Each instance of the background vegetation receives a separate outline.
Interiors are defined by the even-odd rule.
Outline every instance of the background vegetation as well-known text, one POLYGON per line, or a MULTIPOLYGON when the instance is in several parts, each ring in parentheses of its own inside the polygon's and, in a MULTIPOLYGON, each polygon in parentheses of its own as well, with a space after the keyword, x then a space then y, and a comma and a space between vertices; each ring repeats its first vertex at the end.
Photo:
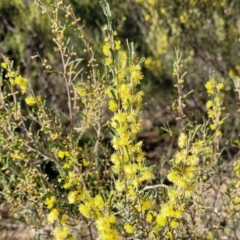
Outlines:
MULTIPOLYGON (((179 46, 183 55, 184 65, 188 73, 186 77, 186 93, 191 89, 195 90, 187 104, 191 113, 193 109, 196 117, 201 118, 205 111, 202 94, 204 83, 214 73, 219 78, 227 82, 226 88, 227 108, 231 109, 231 116, 228 120, 229 124, 226 128, 227 134, 236 134, 238 124, 234 116, 236 107, 235 95, 233 91, 233 82, 231 78, 239 74, 239 47, 239 1, 175 1, 170 4, 159 1, 139 1, 130 0, 126 1, 110 1, 113 17, 113 26, 118 33, 119 39, 123 42, 127 39, 136 43, 136 52, 139 57, 144 56, 146 60, 143 67, 143 72, 146 80, 142 84, 145 93, 145 101, 147 105, 145 109, 147 121, 145 127, 151 130, 157 128, 167 121, 174 122, 170 107, 176 93, 173 89, 172 66, 175 47, 179 46)), ((53 53, 52 49, 54 49, 53 34, 50 27, 51 23, 47 16, 43 15, 33 1, 11 1, 1 1, 1 43, 0 47, 2 55, 9 57, 13 60, 15 65, 20 67, 21 74, 31 77, 33 87, 44 92, 45 96, 58 108, 65 101, 62 94, 56 91, 55 81, 45 80, 56 76, 44 72, 39 58, 34 59, 30 56, 40 55, 43 62, 45 58, 54 66, 58 66, 60 61, 53 53)), ((80 17, 85 30, 96 56, 100 56, 103 38, 102 27, 105 21, 97 0, 92 1, 71 1, 76 16, 80 17)), ((73 30, 67 33, 72 40, 72 44, 78 44, 75 50, 82 58, 83 45, 77 41, 77 37, 73 30)), ((46 2, 50 6, 51 1, 46 2)))

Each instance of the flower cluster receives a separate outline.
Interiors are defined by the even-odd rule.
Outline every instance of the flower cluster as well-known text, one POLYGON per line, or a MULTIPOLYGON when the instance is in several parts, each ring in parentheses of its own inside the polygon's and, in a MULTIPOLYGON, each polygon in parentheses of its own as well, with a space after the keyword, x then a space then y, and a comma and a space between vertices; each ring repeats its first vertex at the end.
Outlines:
MULTIPOLYGON (((133 46, 129 47, 129 53, 121 49, 121 41, 113 40, 117 34, 111 30, 111 24, 105 27, 107 35, 104 45, 102 49, 105 59, 104 63, 108 72, 107 76, 112 76, 105 94, 109 97, 108 106, 109 110, 114 114, 109 121, 109 126, 112 130, 113 136, 111 143, 114 150, 110 158, 112 165, 112 172, 114 176, 114 182, 113 189, 107 194, 103 193, 104 198, 100 195, 92 196, 88 195, 79 206, 79 211, 85 218, 94 219, 100 239, 120 239, 120 235, 129 236, 135 236, 139 233, 138 228, 141 232, 145 231, 140 223, 138 227, 134 221, 141 215, 146 219, 150 220, 150 216, 148 213, 152 205, 150 200, 140 193, 140 186, 145 182, 154 178, 151 169, 145 165, 144 154, 142 150, 142 142, 137 140, 137 134, 140 132, 142 121, 138 118, 141 113, 143 93, 141 90, 137 91, 136 88, 140 83, 143 77, 141 70, 140 62, 135 62, 133 46), (121 212, 121 218, 119 219, 114 215, 115 210, 121 212), (128 214, 132 214, 131 218, 128 214)), ((106 16, 110 22, 110 14, 107 6, 102 3, 106 16)), ((73 193, 69 198, 72 202, 76 197, 73 193)))
POLYGON ((26 93, 28 85, 27 83, 27 79, 22 77, 23 76, 17 76, 13 81, 12 83, 19 86, 20 89, 22 94, 26 93))
POLYGON ((214 117, 214 116, 218 116, 221 117, 221 115, 223 108, 221 108, 222 101, 223 96, 221 92, 224 86, 223 83, 217 83, 215 79, 210 79, 205 85, 205 87, 209 96, 212 98, 207 102, 206 106, 208 110, 208 115, 210 119, 212 119, 213 124, 209 127, 213 130, 215 130, 220 125, 222 125, 222 122, 221 122, 214 117))
POLYGON ((41 102, 41 98, 42 100, 41 96, 37 96, 36 98, 32 96, 29 96, 25 98, 25 101, 27 105, 31 106, 41 102))
MULTIPOLYGON (((132 52, 131 51, 128 57, 126 52, 120 49, 120 45, 115 45, 119 42, 116 42, 110 50, 108 54, 115 54, 112 64, 114 67, 114 75, 111 86, 107 90, 107 94, 109 98, 109 109, 113 112, 113 116, 109 122, 113 133, 112 144, 114 152, 111 156, 112 168, 113 171, 116 176, 115 185, 115 189, 118 193, 120 199, 115 202, 122 202, 122 204, 118 204, 117 208, 120 212, 123 206, 128 208, 130 212, 132 211, 133 216, 142 213, 147 215, 145 212, 151 208, 151 203, 146 204, 146 199, 139 194, 139 187, 144 182, 153 179, 153 175, 151 169, 145 166, 144 155, 142 148, 142 142, 137 140, 137 135, 140 131, 142 122, 139 118, 142 105, 143 91, 136 91, 136 87, 140 82, 143 77, 139 63, 134 63, 133 59, 131 59, 132 52), (126 198, 122 198, 123 192, 126 196, 126 198), (139 209, 136 213, 133 209, 134 208, 139 209), (138 206, 135 205, 138 198, 138 206)), ((122 232, 128 235, 134 236, 138 231, 137 225, 133 222, 128 220, 122 227, 122 232)), ((128 219, 129 211, 123 211, 122 215, 122 219, 128 219)), ((106 46, 104 46, 103 51, 106 51, 106 46)))
POLYGON ((155 228, 164 227, 169 228, 169 238, 172 239, 174 230, 179 227, 181 221, 179 220, 182 218, 185 211, 185 204, 186 200, 190 198, 193 194, 196 186, 197 181, 197 177, 199 173, 199 167, 198 167, 200 159, 199 156, 202 151, 204 147, 204 143, 198 139, 195 143, 191 143, 190 139, 185 133, 181 133, 178 140, 178 145, 180 149, 173 157, 170 161, 172 167, 170 171, 167 176, 168 180, 174 184, 168 188, 168 201, 162 204, 156 217, 155 228))
POLYGON ((61 216, 58 209, 57 200, 55 196, 50 196, 45 199, 45 202, 44 202, 50 212, 48 213, 47 218, 49 223, 55 225, 55 227, 52 232, 52 234, 56 240, 63 240, 67 239, 72 240, 76 240, 76 237, 72 235, 71 234, 69 225, 67 224, 67 220, 68 218, 66 214, 62 214, 61 216))
POLYGON ((222 92, 223 87, 224 87, 223 83, 217 83, 217 81, 213 78, 211 78, 205 85, 208 95, 210 99, 207 101, 206 105, 208 116, 210 120, 210 129, 214 131, 214 137, 213 141, 217 152, 219 148, 219 140, 222 135, 221 128, 222 124, 224 123, 224 119, 222 116, 223 110, 226 108, 222 107, 223 97, 224 96, 222 92))

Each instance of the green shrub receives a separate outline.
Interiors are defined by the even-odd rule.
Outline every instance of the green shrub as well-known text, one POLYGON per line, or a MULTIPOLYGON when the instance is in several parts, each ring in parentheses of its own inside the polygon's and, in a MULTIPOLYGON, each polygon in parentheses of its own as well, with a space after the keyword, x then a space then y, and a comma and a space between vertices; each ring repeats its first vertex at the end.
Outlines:
MULTIPOLYGON (((96 56, 89 37, 85 32, 80 19, 75 14, 72 6, 57 0, 52 6, 39 0, 37 7, 48 16, 55 45, 54 51, 50 55, 61 59, 61 64, 52 66, 50 60, 39 55, 33 57, 41 60, 44 72, 54 76, 56 89, 66 100, 60 107, 50 103, 40 93, 34 91, 28 78, 23 76, 7 57, 1 64, 0 121, 0 166, 1 198, 9 204, 12 213, 19 213, 17 217, 38 231, 42 230, 45 239, 82 239, 85 235, 92 239, 218 239, 222 238, 238 239, 240 217, 239 213, 240 205, 240 160, 228 161, 224 155, 223 128, 228 116, 224 104, 224 81, 214 75, 205 83, 206 117, 201 122, 193 121, 187 113, 186 104, 191 92, 185 89, 186 74, 183 72, 184 62, 177 48, 173 66, 173 76, 178 97, 172 106, 172 111, 176 118, 176 128, 178 132, 177 148, 169 162, 170 167, 166 175, 169 185, 163 184, 163 180, 156 177, 155 172, 160 170, 148 163, 143 151, 143 142, 137 138, 142 126, 141 114, 144 107, 143 99, 144 93, 139 86, 144 79, 142 71, 143 58, 138 58, 134 44, 128 41, 124 42, 119 39, 118 33, 113 27, 113 17, 108 3, 104 0, 100 2, 107 21, 103 28, 104 43, 98 46, 101 51, 99 58, 96 56), (78 44, 69 34, 72 30, 79 39, 79 46, 83 46, 81 57, 74 50, 78 44)), ((240 79, 236 78, 234 83, 238 92, 240 79)), ((235 139, 235 144, 239 147, 239 141, 235 139)), ((167 129, 171 136, 172 130, 167 129)))

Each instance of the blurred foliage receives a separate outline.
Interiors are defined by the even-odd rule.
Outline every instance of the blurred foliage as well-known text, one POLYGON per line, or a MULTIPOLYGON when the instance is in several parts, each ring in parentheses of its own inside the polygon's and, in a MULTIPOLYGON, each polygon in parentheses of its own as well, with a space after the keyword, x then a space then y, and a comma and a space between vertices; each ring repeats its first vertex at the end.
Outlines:
MULTIPOLYGON (((153 119, 150 128, 160 125, 167 120, 174 121, 174 116, 172 116, 170 104, 175 97, 173 89, 172 65, 175 48, 179 46, 184 58, 183 66, 187 71, 185 92, 196 89, 187 103, 190 110, 188 114, 193 110, 200 119, 206 112, 202 93, 204 82, 211 78, 213 71, 217 78, 226 83, 226 104, 231 113, 225 131, 235 135, 238 124, 235 111, 230 109, 236 109, 236 101, 231 78, 240 74, 240 59, 239 55, 240 45, 240 2, 236 0, 196 0, 182 1, 136 0, 125 0, 121 1, 111 0, 110 3, 114 20, 113 22, 120 39, 123 43, 128 39, 135 42, 137 55, 146 57, 143 69, 146 81, 141 85, 146 94, 145 101, 149 104, 145 109, 149 118, 153 119), (155 114, 160 110, 164 114, 155 114)), ((0 4, 0 50, 1 54, 0 59, 5 56, 15 61, 15 66, 21 66, 21 72, 32 81, 33 88, 42 92, 45 97, 53 102, 56 109, 65 102, 65 93, 56 91, 63 88, 57 84, 56 74, 51 76, 51 72, 44 72, 40 61, 47 59, 49 63, 56 68, 61 60, 53 51, 55 46, 52 40, 51 24, 50 20, 34 2, 29 0, 3 0, 0 4), (32 59, 32 55, 38 55, 38 58, 32 59)), ((84 0, 80 1, 70 0, 77 17, 81 17, 81 22, 92 46, 96 57, 101 56, 101 48, 104 37, 103 29, 104 25, 104 19, 98 0, 84 0)), ((78 38, 74 31, 66 32, 75 44, 74 49, 79 57, 85 58, 84 45, 78 38)), ((44 0, 45 5, 49 7, 48 11, 51 13, 51 5, 55 4, 53 0, 44 0)), ((87 61, 83 61, 82 65, 87 65, 87 61)))

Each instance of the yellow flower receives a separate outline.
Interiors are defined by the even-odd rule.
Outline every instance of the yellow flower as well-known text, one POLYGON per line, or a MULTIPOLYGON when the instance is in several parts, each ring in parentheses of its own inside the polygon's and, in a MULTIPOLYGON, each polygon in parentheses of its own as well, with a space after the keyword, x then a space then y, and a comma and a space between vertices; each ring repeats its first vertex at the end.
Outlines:
POLYGON ((67 215, 65 214, 63 214, 60 221, 62 223, 60 224, 65 224, 67 221, 67 215))
POLYGON ((6 62, 2 62, 1 65, 2 68, 5 69, 7 68, 7 63, 6 62))
POLYGON ((116 165, 112 166, 112 171, 117 174, 119 174, 120 168, 120 164, 114 164, 116 165))
POLYGON ((168 180, 172 182, 180 188, 184 188, 186 185, 186 181, 187 181, 184 177, 180 177, 177 171, 175 170, 174 170, 167 175, 168 180))
POLYGON ((177 228, 179 225, 179 223, 175 221, 171 221, 170 226, 173 228, 177 228))
POLYGON ((141 174, 142 176, 141 177, 142 182, 143 181, 147 180, 145 181, 151 180, 155 177, 154 176, 150 168, 146 169, 145 168, 141 174))
POLYGON ((56 240, 63 240, 67 239, 67 238, 69 234, 70 233, 69 228, 68 226, 64 226, 62 229, 58 228, 56 228, 53 230, 53 234, 56 240))
POLYGON ((85 167, 89 166, 90 162, 89 160, 88 162, 88 160, 84 158, 82 162, 83 166, 85 167))
POLYGON ((115 153, 114 152, 111 156, 111 162, 115 164, 120 163, 120 159, 119 155, 118 155, 115 153))
POLYGON ((187 158, 187 164, 191 166, 195 166, 199 163, 199 159, 198 156, 194 155, 188 155, 187 158))
POLYGON ((216 97, 215 100, 215 102, 219 104, 220 102, 221 104, 221 100, 222 101, 220 97, 216 97))
POLYGON ((131 86, 128 84, 121 84, 118 89, 119 93, 122 99, 125 94, 129 94, 131 90, 131 86))
POLYGON ((128 58, 126 52, 125 51, 121 51, 119 61, 122 69, 126 67, 127 59, 128 58))
POLYGON ((116 223, 116 219, 117 220, 115 216, 114 215, 110 215, 108 218, 108 222, 113 224, 116 223))
POLYGON ((58 151, 57 156, 61 159, 63 159, 65 155, 64 151, 60 151, 62 150, 58 151))
POLYGON ((174 183, 175 184, 179 187, 180 191, 183 191, 181 189, 186 187, 187 181, 188 180, 184 177, 180 177, 177 179, 176 180, 174 183))
POLYGON ((140 141, 138 142, 133 146, 129 149, 130 151, 131 149, 132 153, 139 153, 144 155, 143 151, 142 153, 142 147, 143 143, 144 142, 140 141))
POLYGON ((63 168, 66 169, 70 169, 70 165, 69 162, 65 162, 63 165, 63 168))
POLYGON ((211 130, 215 130, 216 128, 215 124, 210 124, 210 126, 211 130))
POLYGON ((208 100, 208 103, 207 101, 206 106, 208 109, 212 107, 213 105, 213 104, 212 100, 208 100))
POLYGON ((146 218, 147 222, 152 222, 153 218, 153 216, 151 212, 148 212, 146 218))
POLYGON ((209 95, 212 95, 214 93, 213 90, 213 84, 211 80, 210 80, 205 84, 205 88, 206 88, 209 95))
POLYGON ((224 86, 223 83, 219 83, 216 88, 217 88, 218 91, 222 90, 224 86))
POLYGON ((167 179, 172 182, 175 183, 179 178, 178 173, 174 170, 172 171, 167 175, 167 179))
POLYGON ((178 194, 179 193, 175 192, 177 191, 172 188, 170 188, 168 192, 168 196, 170 200, 170 201, 174 202, 178 194))
POLYGON ((178 140, 178 144, 180 148, 183 148, 187 146, 187 141, 188 141, 187 137, 185 133, 181 133, 178 140))
POLYGON ((143 201, 141 209, 143 210, 141 211, 145 211, 151 208, 152 204, 152 202, 148 199, 144 201, 143 201))
POLYGON ((174 212, 173 208, 173 204, 171 202, 170 204, 166 204, 162 206, 161 212, 162 216, 168 217, 172 217, 174 212))
POLYGON ((238 160, 238 161, 234 163, 233 167, 234 173, 235 171, 236 176, 240 176, 240 160, 238 160))
POLYGON ((152 57, 147 57, 144 62, 144 66, 149 69, 151 69, 152 64, 153 66, 153 61, 152 57))
MULTIPOLYGON (((103 239, 107 240, 109 239, 120 240, 120 238, 116 229, 109 223, 116 223, 112 221, 112 216, 108 216, 110 217, 101 217, 96 220, 95 223, 97 230, 98 230, 99 238, 103 240, 103 239)), ((114 219, 116 219, 115 216, 114 219)))
POLYGON ((134 84, 136 85, 140 83, 140 81, 143 77, 142 72, 141 74, 141 69, 140 65, 135 65, 137 66, 133 66, 130 68, 131 74, 131 76, 134 84))
POLYGON ((100 197, 102 196, 98 194, 94 199, 94 204, 97 208, 101 208, 100 209, 104 207, 104 202, 102 197, 100 197))
POLYGON ((105 60, 105 64, 108 65, 112 65, 113 64, 113 60, 110 58, 106 58, 105 60))
POLYGON ((125 69, 122 69, 118 71, 116 76, 118 80, 118 83, 123 83, 124 79, 125 79, 126 73, 125 69))
POLYGON ((36 102, 35 98, 31 97, 33 96, 29 96, 25 98, 25 100, 26 104, 31 106, 35 104, 36 104, 36 102))
POLYGON ((28 86, 27 83, 27 79, 24 78, 20 76, 17 76, 14 80, 14 84, 18 85, 20 87, 22 94, 26 93, 27 87, 28 86))
POLYGON ((127 193, 127 197, 136 197, 136 191, 135 190, 132 186, 128 186, 127 193))
POLYGON ((122 135, 119 141, 119 146, 122 147, 127 146, 129 143, 129 136, 128 138, 127 134, 122 134, 122 135))
POLYGON ((23 152, 19 152, 17 149, 16 151, 13 151, 15 152, 11 154, 11 156, 13 159, 20 160, 24 160, 22 159, 26 158, 26 156, 23 152))
POLYGON ((182 205, 178 207, 178 210, 173 211, 172 216, 173 218, 177 218, 178 219, 182 217, 184 210, 184 205, 183 207, 182 205))
POLYGON ((186 199, 191 197, 193 194, 193 186, 195 185, 192 185, 184 189, 184 196, 186 199))
POLYGON ((45 203, 44 201, 45 205, 47 205, 48 209, 51 209, 56 201, 56 200, 55 196, 51 196, 50 198, 46 198, 45 203))
POLYGON ((59 213, 57 209, 56 208, 54 209, 49 213, 47 217, 49 222, 52 223, 53 223, 58 219, 59 213))
POLYGON ((106 223, 106 219, 103 217, 101 217, 97 219, 95 223, 96 225, 97 230, 100 232, 101 232, 109 228, 109 224, 106 223))
POLYGON ((114 120, 115 120, 120 123, 122 124, 126 122, 127 122, 127 114, 125 113, 119 112, 114 115, 114 120))
POLYGON ((108 104, 109 108, 109 110, 113 111, 112 112, 116 111, 118 107, 117 103, 113 100, 110 100, 108 104))
POLYGON ((122 192, 125 188, 125 187, 124 183, 119 180, 118 179, 115 183, 115 188, 118 192, 122 192))
POLYGON ((140 179, 136 178, 132 180, 132 185, 136 188, 138 188, 140 183, 140 179))
POLYGON ((124 171, 126 175, 126 177, 132 177, 136 171, 137 170, 133 164, 126 164, 128 165, 124 165, 124 171))
POLYGON ((124 228, 126 232, 131 234, 132 233, 134 232, 134 226, 133 228, 132 224, 129 223, 125 223, 124 226, 124 228))
POLYGON ((89 218, 90 216, 90 210, 88 206, 86 205, 88 204, 80 204, 79 209, 80 212, 84 217, 89 218))
POLYGON ((215 113, 214 115, 214 111, 210 110, 208 112, 209 119, 210 118, 214 119, 215 113))
POLYGON ((182 149, 181 151, 177 151, 175 155, 174 156, 174 160, 175 164, 181 164, 179 163, 184 162, 185 164, 186 160, 188 154, 187 149, 182 149))
POLYGON ((140 91, 136 93, 134 98, 135 102, 142 102, 142 99, 144 95, 144 92, 142 91, 140 91))
POLYGON ((51 140, 56 140, 59 136, 59 134, 57 133, 51 133, 50 136, 51 140))
POLYGON ((121 42, 119 41, 115 41, 115 48, 116 50, 120 50, 122 48, 120 46, 121 42))
POLYGON ((71 204, 75 203, 76 199, 77 192, 75 191, 73 191, 69 193, 68 196, 68 202, 71 204))
POLYGON ((79 94, 80 97, 85 97, 86 95, 87 94, 85 89, 84 89, 80 86, 79 85, 76 89, 78 94, 79 94))
POLYGON ((191 152, 192 154, 196 154, 200 152, 203 148, 204 142, 201 140, 200 140, 196 141, 196 142, 192 144, 191 152))
POLYGON ((219 137, 222 135, 222 132, 219 130, 216 131, 216 136, 219 137))
POLYGON ((118 139, 115 137, 113 137, 112 141, 112 145, 115 150, 117 150, 121 148, 122 146, 120 143, 119 139, 118 139))
POLYGON ((160 214, 158 214, 156 218, 156 223, 161 226, 165 226, 167 224, 167 220, 166 217, 160 214))
POLYGON ((63 188, 68 189, 72 186, 72 183, 70 182, 66 182, 63 186, 63 188))
POLYGON ((103 51, 104 55, 108 57, 110 53, 110 45, 108 41, 103 47, 103 51))
POLYGON ((172 240, 173 238, 173 236, 172 231, 171 233, 170 231, 166 233, 166 238, 164 239, 172 240))

